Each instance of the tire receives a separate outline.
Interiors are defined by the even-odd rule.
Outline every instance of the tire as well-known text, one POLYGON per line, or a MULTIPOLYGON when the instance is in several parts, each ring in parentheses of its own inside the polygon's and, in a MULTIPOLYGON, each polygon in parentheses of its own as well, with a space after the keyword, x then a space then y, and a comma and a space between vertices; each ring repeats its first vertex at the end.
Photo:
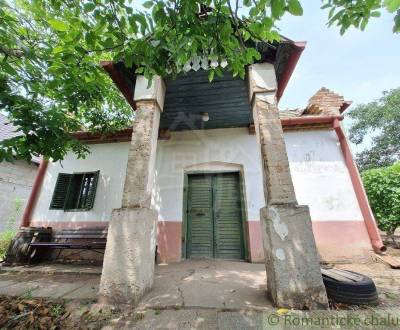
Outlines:
POLYGON ((341 270, 332 268, 334 269, 321 269, 324 284, 329 298, 334 301, 340 303, 362 305, 378 305, 379 303, 378 294, 374 283, 371 278, 358 273, 345 270, 341 270))

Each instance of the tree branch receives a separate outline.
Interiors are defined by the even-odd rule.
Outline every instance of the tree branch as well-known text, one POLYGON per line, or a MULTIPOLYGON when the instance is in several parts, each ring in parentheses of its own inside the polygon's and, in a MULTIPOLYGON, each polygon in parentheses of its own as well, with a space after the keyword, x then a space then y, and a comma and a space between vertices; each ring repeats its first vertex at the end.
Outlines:
POLYGON ((238 0, 236 0, 236 8, 235 13, 233 12, 231 4, 229 0, 227 2, 230 12, 232 18, 236 29, 236 32, 239 38, 242 49, 246 49, 246 47, 243 40, 239 29, 238 22, 236 14, 237 14, 238 6, 238 0))
POLYGON ((0 45, 0 52, 7 56, 12 57, 21 58, 24 56, 24 52, 20 49, 14 48, 6 48, 0 45))

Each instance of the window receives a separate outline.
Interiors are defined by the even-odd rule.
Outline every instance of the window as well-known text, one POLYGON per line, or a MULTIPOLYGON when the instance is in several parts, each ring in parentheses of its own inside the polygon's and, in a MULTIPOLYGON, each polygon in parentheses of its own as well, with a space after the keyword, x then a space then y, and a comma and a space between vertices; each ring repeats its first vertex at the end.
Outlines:
POLYGON ((99 171, 94 172, 78 173, 69 174, 65 173, 59 173, 53 194, 52 200, 50 205, 50 209, 61 209, 65 211, 72 210, 89 210, 93 208, 96 193, 99 171))

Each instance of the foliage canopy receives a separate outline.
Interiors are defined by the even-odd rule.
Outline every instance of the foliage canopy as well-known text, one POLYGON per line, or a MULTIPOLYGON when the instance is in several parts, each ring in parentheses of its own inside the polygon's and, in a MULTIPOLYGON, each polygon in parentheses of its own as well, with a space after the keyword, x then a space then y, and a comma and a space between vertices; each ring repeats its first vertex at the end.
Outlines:
POLYGON ((383 93, 383 95, 378 101, 374 101, 367 104, 362 104, 352 109, 348 114, 353 121, 350 131, 350 140, 356 144, 360 144, 364 142, 366 137, 370 136, 372 141, 371 145, 357 155, 357 162, 361 170, 381 167, 390 165, 399 160, 400 160, 400 87, 383 93))
MULTIPOLYGON (((18 158, 30 159, 32 155, 50 157, 54 160, 61 160, 70 149, 81 158, 87 152, 86 148, 72 137, 71 133, 84 129, 104 132, 121 128, 133 119, 131 110, 99 66, 100 60, 124 61, 126 66, 135 68, 136 72, 150 78, 155 74, 173 77, 180 73, 186 62, 194 56, 205 56, 210 60, 227 61, 229 70, 235 75, 244 76, 245 66, 257 60, 261 56, 253 46, 259 41, 274 41, 280 38, 275 24, 286 14, 302 15, 303 11, 300 0, 245 0, 241 1, 217 0, 147 0, 140 7, 129 0, 0 0, 0 110, 6 113, 12 122, 23 134, 0 144, 0 160, 18 158)), ((342 34, 351 26, 364 29, 370 18, 378 17, 383 8, 395 14, 394 32, 400 32, 400 2, 396 0, 323 0, 323 8, 329 11, 329 25, 337 24, 342 34)), ((209 79, 222 74, 220 67, 209 70, 209 79)))
POLYGON ((393 234, 397 228, 400 227, 400 162, 399 162, 391 166, 383 168, 367 170, 362 173, 362 177, 372 210, 374 214, 380 229, 387 232, 388 237, 392 238, 393 242, 395 242, 393 234))

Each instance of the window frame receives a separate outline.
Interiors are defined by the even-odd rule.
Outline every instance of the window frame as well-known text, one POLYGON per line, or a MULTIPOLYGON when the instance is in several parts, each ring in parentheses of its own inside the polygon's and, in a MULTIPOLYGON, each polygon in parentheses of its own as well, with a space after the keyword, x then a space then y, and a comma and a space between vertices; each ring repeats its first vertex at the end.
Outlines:
POLYGON ((98 181, 100 174, 100 170, 95 171, 79 172, 67 173, 63 173, 59 172, 58 174, 56 183, 54 187, 49 209, 52 210, 62 210, 65 212, 86 212, 92 210, 94 207, 95 200, 97 193, 97 187, 98 181), (69 201, 72 188, 72 183, 74 176, 83 175, 82 179, 80 183, 79 191, 79 195, 76 201, 76 204, 79 204, 80 198, 81 198, 84 181, 86 175, 93 175, 94 181, 94 194, 93 201, 91 207, 77 208, 76 207, 70 208, 66 208, 69 201), (57 184, 60 174, 69 175, 69 179, 67 185, 62 208, 52 207, 54 197, 56 192, 57 184))

